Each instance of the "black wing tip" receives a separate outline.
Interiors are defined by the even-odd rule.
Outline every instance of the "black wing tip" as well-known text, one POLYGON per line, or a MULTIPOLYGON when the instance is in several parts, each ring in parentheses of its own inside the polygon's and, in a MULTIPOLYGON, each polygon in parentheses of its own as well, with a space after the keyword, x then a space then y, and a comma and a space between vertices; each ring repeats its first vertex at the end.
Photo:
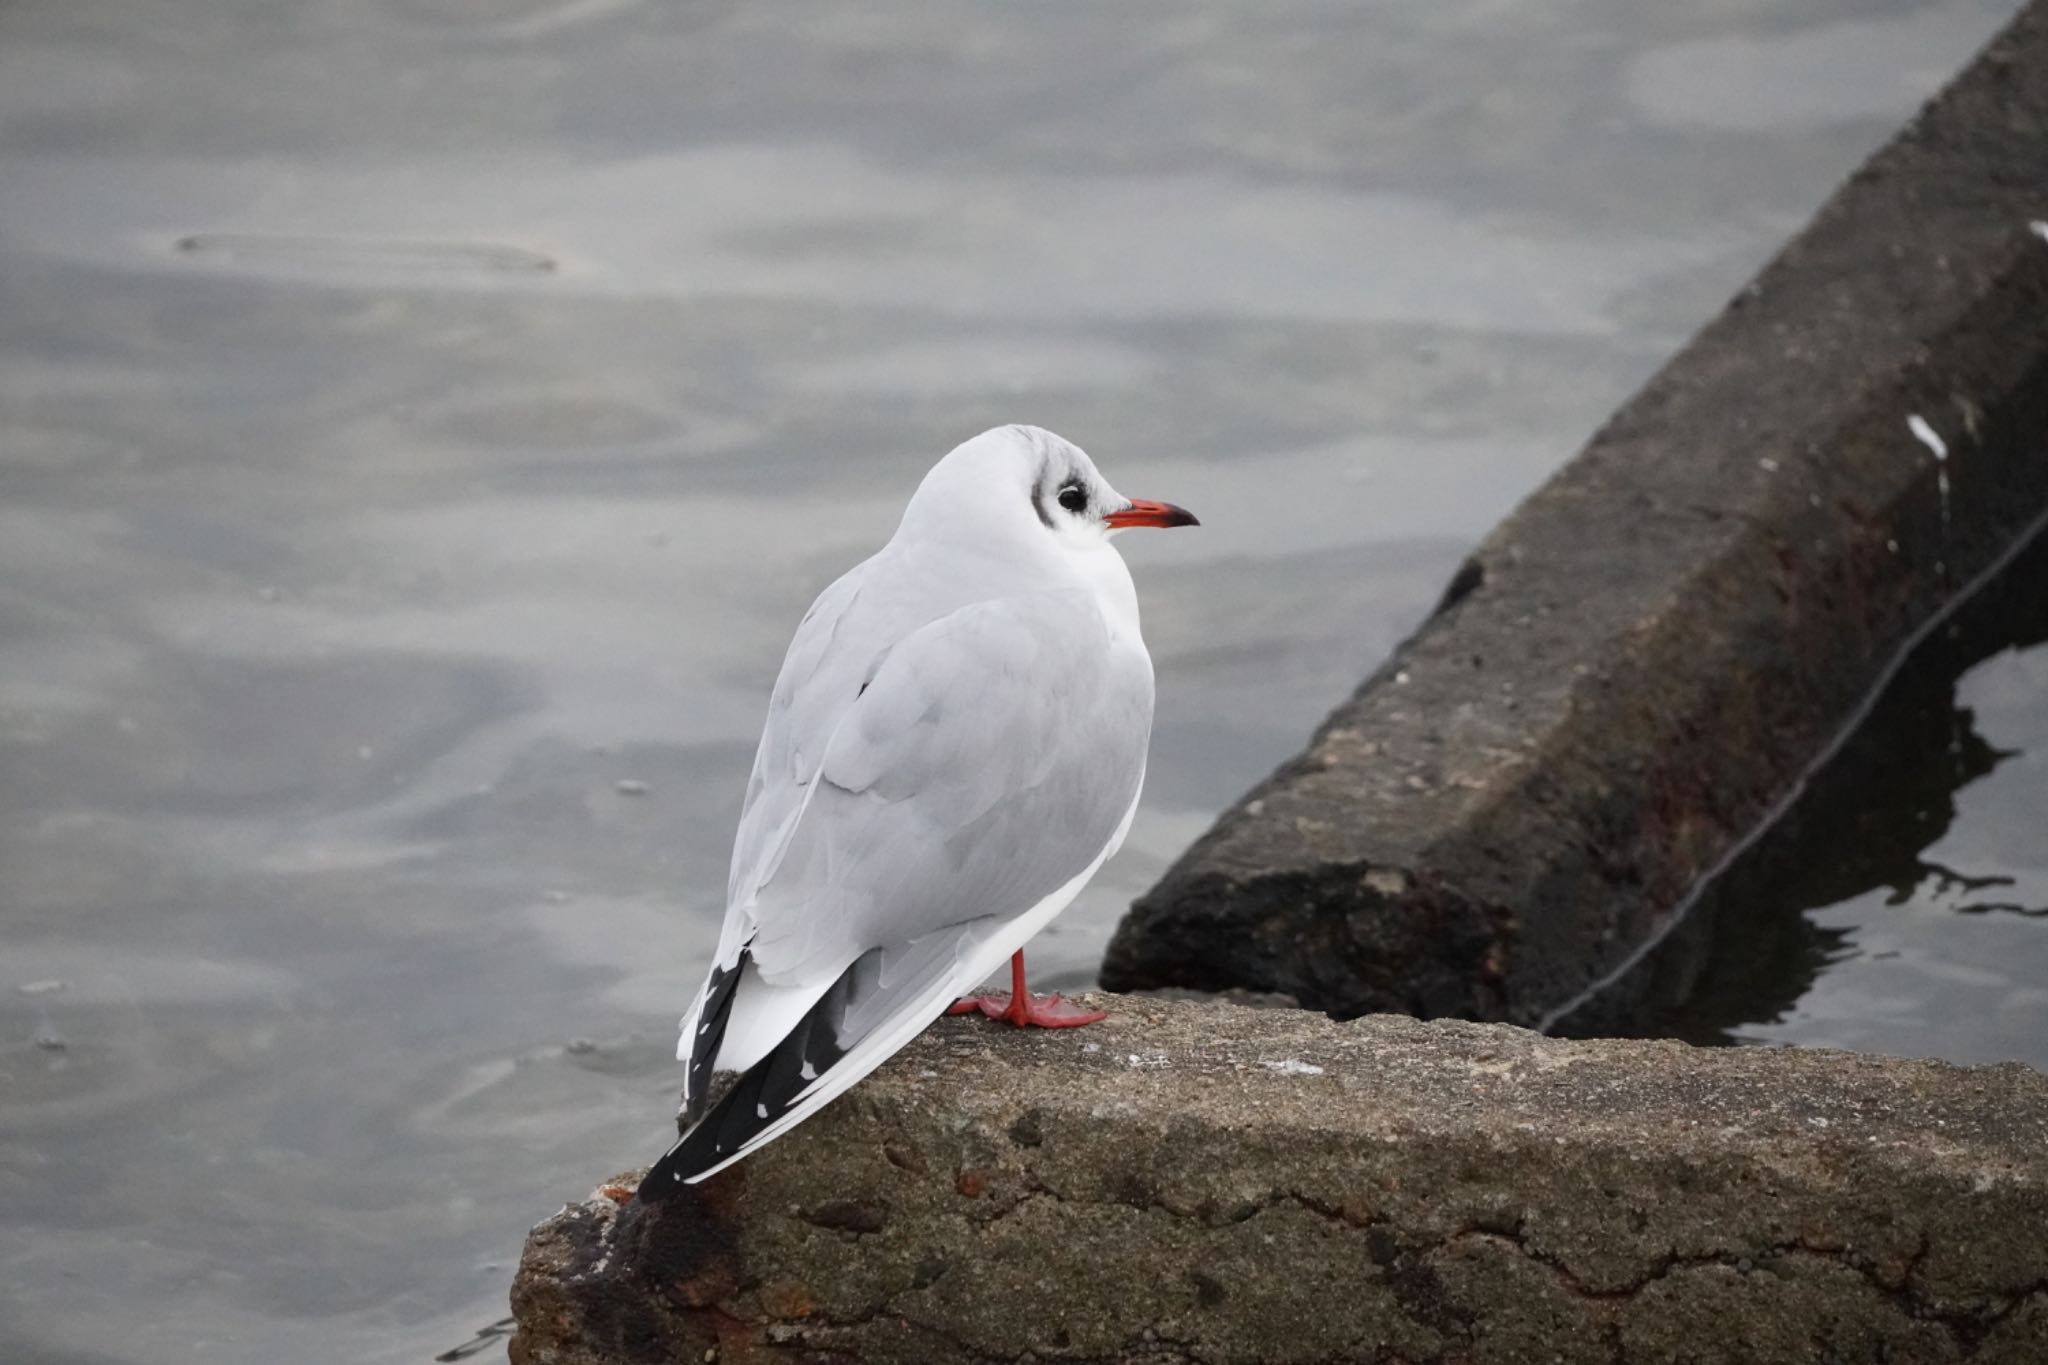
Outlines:
POLYGON ((725 1036, 736 992, 743 970, 751 960, 750 947, 743 947, 730 967, 721 967, 714 963, 704 989, 704 1004, 697 1017, 697 1036, 689 1040, 691 1052, 685 1067, 685 1101, 679 1122, 692 1125, 701 1118, 708 1106, 714 1066, 725 1036))
POLYGON ((678 1198, 696 1172, 684 1157, 684 1142, 679 1142, 654 1165, 643 1178, 635 1193, 635 1202, 646 1204, 664 1204, 678 1198))
POLYGON ((663 1203, 678 1197, 685 1187, 741 1150, 747 1142, 780 1116, 776 1109, 764 1114, 759 1099, 742 1101, 742 1091, 759 1091, 762 1071, 770 1064, 764 1061, 736 1084, 659 1159, 643 1179, 635 1196, 640 1202, 663 1203))
MULTIPOLYGON (((675 1197, 692 1180, 734 1156, 786 1113, 815 1079, 825 1073, 845 1055, 838 1028, 858 983, 857 972, 877 954, 872 951, 847 969, 780 1043, 736 1082, 698 1118, 643 1179, 636 1197, 644 1202, 664 1202, 675 1197)), ((694 1089, 690 1108, 701 1108, 709 1086, 694 1089)), ((731 1001, 722 1001, 718 1032, 722 1034, 724 1013, 731 1001)))

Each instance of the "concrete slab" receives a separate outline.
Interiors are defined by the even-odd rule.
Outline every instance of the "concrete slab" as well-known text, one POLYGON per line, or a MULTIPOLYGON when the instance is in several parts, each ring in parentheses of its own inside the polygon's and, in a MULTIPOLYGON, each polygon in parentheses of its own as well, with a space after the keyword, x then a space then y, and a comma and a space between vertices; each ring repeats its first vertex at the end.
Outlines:
POLYGON ((1272 990, 1344 1016, 1377 1009, 1544 1024, 1617 975, 1678 918, 1692 893, 1790 799, 1918 634, 2041 523, 2048 490, 2048 5, 2036 3, 1834 197, 1807 229, 1559 473, 1488 537, 1457 576, 1436 616, 1324 723, 1307 749, 1242 799, 1132 908, 1106 955, 1105 986, 1272 990))
POLYGON ((1342 1025, 1309 1012, 1100 997, 1112 1021, 1082 1031, 1021 1033, 972 1020, 945 1020, 817 1119, 670 1205, 628 1203, 630 1184, 567 1208, 533 1232, 514 1292, 521 1365, 721 1360, 1001 1361, 1079 1359, 1322 1361, 2032 1361, 2048 1355, 2048 1078, 2020 1066, 1980 1068, 1793 1050, 1698 1050, 1664 1042, 1565 1042, 1506 1026, 1372 1017, 1342 1025))

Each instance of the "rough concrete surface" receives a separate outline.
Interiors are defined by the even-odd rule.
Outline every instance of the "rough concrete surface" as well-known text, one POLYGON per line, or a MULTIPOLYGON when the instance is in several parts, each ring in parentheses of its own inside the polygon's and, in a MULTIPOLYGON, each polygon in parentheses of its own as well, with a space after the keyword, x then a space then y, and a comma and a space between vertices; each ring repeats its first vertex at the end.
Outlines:
POLYGON ((1230 810, 1131 911, 1110 948, 1102 978, 1114 990, 1172 986, 1280 991, 1344 1016, 1380 1009, 1540 1024, 1614 974, 1671 923, 1675 907, 1790 795, 1916 633, 2048 509, 2048 67, 2048 0, 2034 4, 1888 147, 1866 164, 1771 265, 1560 472, 1489 537, 1457 576, 1439 613, 1322 726, 1308 748, 1230 810))
POLYGON ((1692 1049, 1664 1042, 1560 1042, 1507 1026, 1375 1016, 1343 1024, 1306 1012, 1105 997, 1111 1022, 1075 1032, 1016 1032, 975 1020, 945 1020, 818 1118, 669 1206, 628 1203, 624 1187, 567 1208, 534 1230, 514 1290, 517 1365, 620 1365, 669 1360, 1619 1362, 2048 1360, 2048 1078, 2020 1066, 1973 1068, 1820 1052, 1692 1049))

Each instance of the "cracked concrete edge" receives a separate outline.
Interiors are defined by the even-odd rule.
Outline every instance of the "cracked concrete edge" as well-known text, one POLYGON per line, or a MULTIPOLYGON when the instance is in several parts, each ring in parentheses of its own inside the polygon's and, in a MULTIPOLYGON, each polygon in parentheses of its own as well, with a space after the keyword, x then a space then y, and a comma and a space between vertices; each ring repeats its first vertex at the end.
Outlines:
POLYGON ((1700 1051, 1668 1043, 1555 1041, 1507 1026, 1371 1017, 1343 1024, 1309 1013, 1100 996, 1112 1020, 1072 1033, 1017 1033, 970 1020, 943 1020, 850 1095, 789 1136, 665 1207, 628 1202, 633 1177, 535 1228, 514 1287, 516 1365, 626 1365, 679 1360, 1158 1361, 2036 1361, 2048 1358, 2048 1079, 2019 1065, 1978 1068, 1797 1050, 1700 1051))
POLYGON ((2048 234, 2048 183, 2048 0, 2037 0, 1887 147, 1871 159, 1739 297, 1474 553, 1431 621, 1327 720, 1306 749, 1228 811, 1127 914, 1103 963, 1107 987, 1273 990, 1343 1015, 1382 1009, 1538 1024, 1614 972, 1669 925, 1689 893, 1792 794, 1910 640, 2048 507, 2048 234))

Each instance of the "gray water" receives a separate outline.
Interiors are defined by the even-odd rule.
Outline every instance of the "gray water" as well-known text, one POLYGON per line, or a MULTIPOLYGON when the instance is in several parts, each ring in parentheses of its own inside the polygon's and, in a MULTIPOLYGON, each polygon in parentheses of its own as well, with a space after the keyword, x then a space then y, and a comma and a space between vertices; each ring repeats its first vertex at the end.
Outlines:
POLYGON ((1811 985, 1788 1009, 1732 1028, 1735 1040, 1792 1043, 1970 1062, 2021 1060, 2048 1071, 2048 812, 2048 645, 2006 650, 1963 675, 1956 690, 1958 741, 1982 746, 1983 766, 1956 772, 1947 825, 1923 846, 1907 840, 1896 849, 1908 857, 1883 883, 1816 901, 1806 917, 1825 947, 1825 964, 1811 985))
POLYGON ((1706 888, 1697 909, 1619 990, 1564 1022, 1562 1032, 1673 1036, 1704 1044, 1784 1043, 1976 1062, 2019 1059, 2048 1070, 2048 847, 2048 580, 2048 533, 2034 537, 2010 567, 1934 632, 1877 698, 1863 726, 1813 778, 1801 800, 1724 876, 1706 888))
MULTIPOLYGON (((1033 953, 1048 985, 1086 983, 1120 908, 1419 620, 1467 546, 1571 452, 2014 7, 2012 0, 1333 4, 740 5, 485 0, 33 0, 0 8, 0 1343, 9 1362, 419 1362, 497 1318, 525 1227, 663 1144, 672 1106, 671 1030, 714 935, 727 841, 768 682, 809 597, 883 538, 916 477, 952 443, 996 421, 1037 421, 1087 445, 1122 489, 1198 510, 1203 530, 1128 541, 1161 685, 1150 785, 1127 850, 1033 953)), ((1972 683, 2026 762, 2000 768, 2039 799, 2048 736, 2033 657, 1972 683)), ((1912 989, 1831 991, 1816 986, 1810 1033, 1864 1042, 1912 989)), ((2007 972, 2041 979, 2048 933, 2025 915, 1977 916, 2007 972)), ((2017 1055, 2028 1040, 1966 1016, 1927 1021, 1936 1052, 2017 1055)), ((2042 866, 2024 840, 1997 865, 2042 866)), ((1869 926, 1885 907, 1830 911, 1869 926)))

